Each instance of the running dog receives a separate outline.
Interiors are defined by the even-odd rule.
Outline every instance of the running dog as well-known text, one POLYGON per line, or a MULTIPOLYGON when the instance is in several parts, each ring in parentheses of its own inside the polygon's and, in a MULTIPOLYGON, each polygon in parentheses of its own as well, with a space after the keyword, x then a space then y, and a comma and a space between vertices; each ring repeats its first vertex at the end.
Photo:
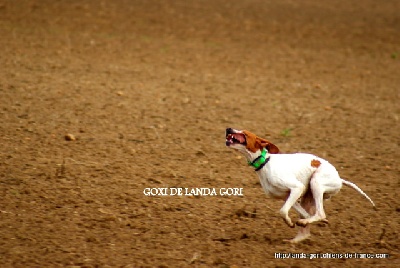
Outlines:
POLYGON ((226 146, 237 150, 244 154, 249 164, 254 167, 263 188, 267 195, 277 199, 281 199, 285 201, 284 206, 279 210, 281 215, 288 226, 294 228, 295 224, 289 216, 289 211, 292 207, 300 214, 300 218, 296 223, 301 228, 298 234, 289 242, 296 243, 310 237, 310 228, 309 224, 316 222, 321 222, 328 223, 323 206, 324 199, 328 199, 332 196, 339 192, 343 184, 353 188, 370 201, 375 209, 375 204, 359 187, 352 183, 341 178, 340 177, 335 167, 327 161, 321 158, 311 154, 302 153, 288 154, 279 154, 279 148, 267 140, 259 137, 252 133, 246 130, 241 131, 230 128, 226 130, 226 146))

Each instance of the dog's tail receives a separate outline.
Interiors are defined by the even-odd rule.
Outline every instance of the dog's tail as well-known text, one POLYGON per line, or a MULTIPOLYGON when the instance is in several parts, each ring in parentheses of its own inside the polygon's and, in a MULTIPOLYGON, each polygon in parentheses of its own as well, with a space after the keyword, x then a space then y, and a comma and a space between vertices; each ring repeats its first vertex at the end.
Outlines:
POLYGON ((358 186, 351 182, 347 181, 343 179, 342 180, 343 184, 347 185, 348 186, 349 186, 354 189, 362 195, 371 202, 371 203, 374 207, 375 208, 376 208, 375 204, 370 197, 361 190, 358 186))

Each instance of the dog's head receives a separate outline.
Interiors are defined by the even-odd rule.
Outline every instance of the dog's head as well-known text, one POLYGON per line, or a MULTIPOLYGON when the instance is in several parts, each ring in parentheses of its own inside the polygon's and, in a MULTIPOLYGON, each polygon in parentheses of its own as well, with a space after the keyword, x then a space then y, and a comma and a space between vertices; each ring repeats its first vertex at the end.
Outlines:
POLYGON ((226 128, 226 146, 227 146, 251 155, 256 153, 264 148, 271 154, 275 154, 279 153, 279 148, 267 140, 259 137, 252 133, 246 130, 241 131, 230 128, 226 128))

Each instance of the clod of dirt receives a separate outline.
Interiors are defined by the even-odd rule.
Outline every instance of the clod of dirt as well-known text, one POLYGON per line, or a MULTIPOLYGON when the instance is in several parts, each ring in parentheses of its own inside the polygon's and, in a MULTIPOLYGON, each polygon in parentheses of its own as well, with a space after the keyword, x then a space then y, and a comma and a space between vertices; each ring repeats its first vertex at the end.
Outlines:
POLYGON ((241 241, 242 239, 246 239, 250 237, 245 233, 243 233, 240 237, 241 241))
POLYGON ((198 149, 196 153, 197 156, 206 156, 205 152, 203 150, 199 149, 198 149))
POLYGON ((253 210, 253 212, 249 212, 244 209, 239 209, 235 211, 234 216, 238 218, 244 217, 251 218, 256 218, 257 212, 255 207, 253 210))
POLYGON ((185 98, 182 99, 182 103, 185 104, 187 104, 191 102, 190 98, 185 97, 185 98))
POLYGON ((201 255, 201 254, 196 252, 196 254, 195 252, 192 258, 189 262, 191 264, 195 262, 196 262, 196 260, 200 259, 201 255))
POLYGON ((75 141, 76 139, 76 137, 72 134, 66 134, 65 136, 65 140, 68 141, 75 141))

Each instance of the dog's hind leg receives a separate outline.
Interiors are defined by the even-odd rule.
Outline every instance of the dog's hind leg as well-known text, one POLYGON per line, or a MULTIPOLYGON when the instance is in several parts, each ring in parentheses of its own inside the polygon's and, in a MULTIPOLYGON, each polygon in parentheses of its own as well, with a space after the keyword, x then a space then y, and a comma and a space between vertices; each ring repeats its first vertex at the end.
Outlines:
POLYGON ((331 165, 321 169, 322 165, 314 174, 310 181, 310 187, 313 198, 315 205, 315 212, 310 218, 298 220, 296 224, 300 226, 306 227, 308 224, 319 221, 326 223, 328 223, 324 209, 323 204, 324 199, 331 196, 335 194, 340 190, 342 186, 342 182, 336 170, 331 165))

